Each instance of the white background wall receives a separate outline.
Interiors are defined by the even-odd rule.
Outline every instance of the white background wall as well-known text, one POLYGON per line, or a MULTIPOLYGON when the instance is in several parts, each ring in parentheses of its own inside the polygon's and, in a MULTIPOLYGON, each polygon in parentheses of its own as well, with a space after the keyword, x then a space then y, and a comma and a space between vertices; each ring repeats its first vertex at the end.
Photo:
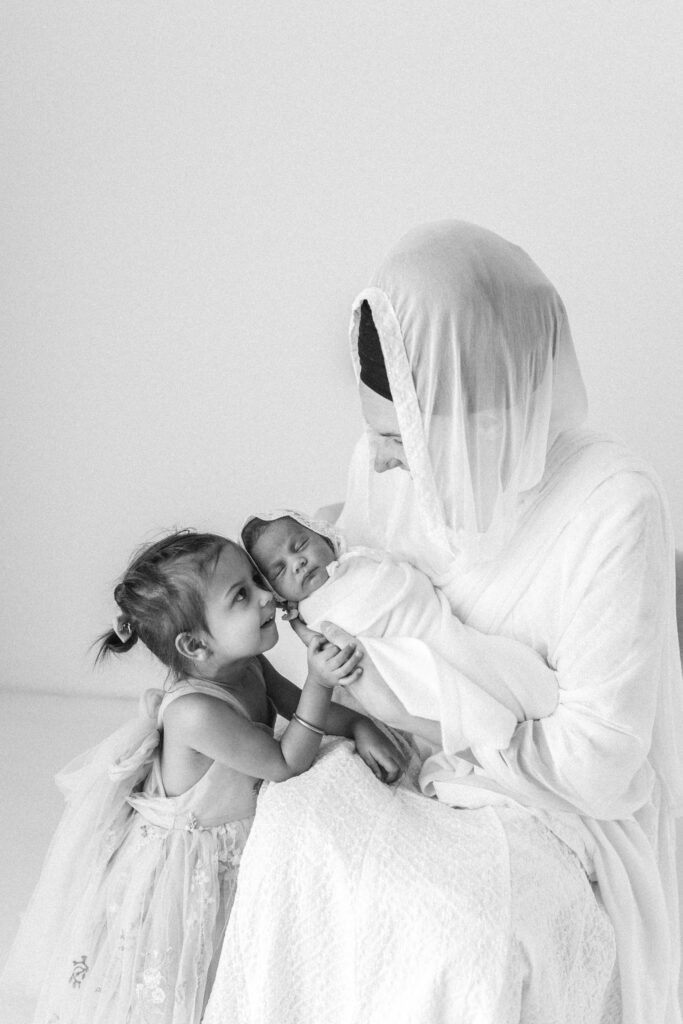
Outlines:
POLYGON ((596 425, 617 432, 657 466, 670 495, 679 543, 683 544, 681 357, 682 321, 683 4, 625 0, 284 0, 246 3, 188 0, 5 0, 2 196, 4 298, 2 304, 2 677, 3 686, 132 694, 155 675, 139 654, 93 674, 88 646, 113 615, 112 586, 135 546, 178 524, 232 533, 248 512, 288 503, 310 509, 343 496, 347 458, 360 425, 345 337, 350 303, 385 250, 407 228, 424 220, 455 216, 484 224, 523 246, 553 280, 566 301, 596 425))

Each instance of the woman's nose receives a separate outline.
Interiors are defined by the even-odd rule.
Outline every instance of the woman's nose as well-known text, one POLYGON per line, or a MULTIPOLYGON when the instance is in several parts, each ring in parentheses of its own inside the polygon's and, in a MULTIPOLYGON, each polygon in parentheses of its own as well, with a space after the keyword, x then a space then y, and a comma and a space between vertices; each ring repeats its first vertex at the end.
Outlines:
POLYGON ((374 469, 378 474, 401 466, 400 461, 381 452, 377 452, 374 459, 374 469))

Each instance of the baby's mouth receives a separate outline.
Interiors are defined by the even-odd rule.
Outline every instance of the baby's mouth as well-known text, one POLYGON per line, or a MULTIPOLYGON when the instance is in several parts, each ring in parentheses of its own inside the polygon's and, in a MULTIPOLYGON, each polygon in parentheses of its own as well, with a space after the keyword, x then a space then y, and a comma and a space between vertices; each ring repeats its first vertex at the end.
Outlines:
POLYGON ((303 578, 302 583, 302 588, 309 584, 313 578, 319 571, 319 566, 315 566, 306 573, 303 578))

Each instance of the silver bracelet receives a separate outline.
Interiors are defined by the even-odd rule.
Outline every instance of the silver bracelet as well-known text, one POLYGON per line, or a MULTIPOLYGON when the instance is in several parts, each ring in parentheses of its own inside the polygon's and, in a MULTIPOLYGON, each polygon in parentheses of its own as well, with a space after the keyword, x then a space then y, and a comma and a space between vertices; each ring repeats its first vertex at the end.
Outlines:
POLYGON ((299 717, 299 715, 295 712, 292 717, 292 719, 305 728, 312 732, 317 734, 322 737, 326 735, 324 731, 299 717))

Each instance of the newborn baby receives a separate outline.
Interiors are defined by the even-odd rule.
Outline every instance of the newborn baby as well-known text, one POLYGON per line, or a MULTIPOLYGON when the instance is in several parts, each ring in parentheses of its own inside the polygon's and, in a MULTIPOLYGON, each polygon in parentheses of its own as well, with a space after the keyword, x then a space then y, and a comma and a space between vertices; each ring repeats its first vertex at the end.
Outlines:
POLYGON ((327 619, 360 639, 376 672, 366 671, 349 689, 369 714, 397 728, 407 730, 438 744, 448 753, 457 753, 479 744, 504 750, 519 722, 552 714, 558 702, 557 684, 541 687, 513 670, 504 677, 488 655, 496 638, 486 637, 460 622, 453 614, 446 599, 423 572, 381 550, 347 546, 341 533, 325 522, 312 520, 298 512, 282 510, 248 518, 242 532, 242 543, 281 603, 312 629, 319 631, 321 622, 327 619))

